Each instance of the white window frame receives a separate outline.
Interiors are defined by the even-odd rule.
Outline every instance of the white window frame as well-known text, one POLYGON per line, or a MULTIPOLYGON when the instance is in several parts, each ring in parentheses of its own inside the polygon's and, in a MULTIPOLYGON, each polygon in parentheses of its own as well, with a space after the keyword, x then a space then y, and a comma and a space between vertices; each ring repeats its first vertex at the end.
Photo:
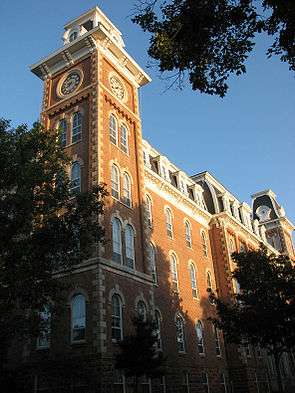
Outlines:
POLYGON ((198 320, 196 324, 195 323, 195 328, 197 340, 197 347, 199 355, 205 356, 204 336, 204 328, 203 324, 201 320, 198 320))
POLYGON ((213 331, 215 342, 215 350, 216 356, 221 357, 222 353, 221 355, 220 337, 219 333, 220 333, 219 329, 214 325, 212 325, 213 331))
POLYGON ((128 135, 128 129, 126 125, 125 124, 121 124, 120 129, 120 149, 127 154, 128 154, 129 150, 128 135))
POLYGON ((194 298, 198 298, 199 296, 198 292, 197 279, 197 275, 195 265, 191 262, 189 265, 190 282, 191 282, 192 295, 194 298))
POLYGON ((76 161, 72 163, 71 167, 70 186, 69 190, 71 194, 76 194, 80 192, 81 192, 81 166, 79 162, 77 161, 76 161))
POLYGON ((172 213, 170 209, 171 208, 166 208, 165 210, 165 214, 166 232, 168 237, 172 239, 173 239, 173 220, 172 213))
POLYGON ((81 112, 78 111, 74 113, 72 117, 72 143, 74 143, 78 142, 82 140, 82 116, 81 112))
POLYGON ((148 254, 150 269, 154 285, 158 283, 157 271, 156 262, 156 254, 154 245, 151 243, 149 243, 148 250, 148 254))
POLYGON ((211 290, 209 291, 211 292, 213 287, 212 282, 212 276, 210 271, 207 271, 206 276, 207 289, 211 290))
POLYGON ((71 342, 74 343, 85 342, 86 340, 86 299, 84 295, 80 293, 74 295, 71 300, 71 342), (81 329, 82 333, 82 337, 77 339, 75 337, 75 332, 79 332, 81 329))
POLYGON ((179 292, 179 285, 178 276, 177 261, 177 257, 174 255, 176 254, 171 254, 170 257, 170 265, 171 277, 172 291, 177 292, 179 292))
POLYGON ((111 143, 112 143, 117 146, 118 146, 118 122, 116 116, 112 113, 111 112, 109 119, 109 135, 111 143))
POLYGON ((208 256, 208 247, 207 236, 204 230, 201 230, 201 240, 202 246, 203 256, 207 258, 208 256))
POLYGON ((111 193, 112 197, 118 200, 119 200, 120 196, 120 177, 119 168, 114 164, 112 164, 111 169, 111 193))
POLYGON ((116 217, 115 216, 112 220, 112 260, 117 263, 122 264, 122 225, 120 220, 116 217))
POLYGON ((176 333, 177 349, 179 353, 184 353, 186 352, 185 335, 184 324, 184 320, 183 318, 179 313, 176 317, 175 321, 176 333))
POLYGON ((192 235, 191 226, 189 222, 187 221, 185 221, 185 238, 187 247, 192 248, 192 235))
POLYGON ((135 232, 133 228, 130 224, 127 224, 125 228, 125 265, 130 268, 134 270, 135 262, 135 232))
POLYGON ((146 195, 146 204, 147 218, 147 222, 149 227, 151 228, 153 226, 153 222, 152 207, 152 201, 149 195, 146 195))
POLYGON ((121 341, 123 338, 123 311, 122 300, 119 294, 115 293, 114 293, 111 300, 112 307, 111 326, 111 333, 112 341, 115 342, 121 341), (113 304, 115 299, 119 301, 118 302, 117 305, 113 304), (114 334, 114 332, 119 332, 119 334, 114 334), (114 308, 117 307, 117 309, 114 308))
POLYGON ((123 196, 122 200, 125 205, 129 207, 132 207, 132 201, 131 180, 129 175, 125 172, 124 171, 123 178, 123 196))
POLYGON ((67 122, 65 118, 59 120, 58 125, 59 137, 60 143, 62 147, 66 147, 67 143, 67 122))

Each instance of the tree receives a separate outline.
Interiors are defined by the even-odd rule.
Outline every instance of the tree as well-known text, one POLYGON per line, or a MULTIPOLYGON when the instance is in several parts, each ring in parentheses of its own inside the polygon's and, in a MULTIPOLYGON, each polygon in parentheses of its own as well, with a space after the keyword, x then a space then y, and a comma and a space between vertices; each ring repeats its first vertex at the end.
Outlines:
POLYGON ((268 354, 274 356, 276 367, 278 386, 282 393, 282 379, 279 365, 282 354, 294 350, 295 342, 295 266, 288 257, 283 255, 269 255, 266 248, 262 246, 259 251, 250 251, 232 254, 232 258, 236 263, 236 268, 232 275, 239 283, 241 292, 235 295, 234 301, 224 302, 213 294, 212 298, 216 304, 218 317, 212 321, 218 328, 223 330, 227 341, 236 344, 243 344, 245 341, 256 346, 266 349, 268 354))
POLYGON ((138 0, 133 21, 139 25, 144 31, 151 33, 150 44, 148 52, 151 57, 158 62, 160 71, 176 71, 174 82, 178 81, 181 87, 183 78, 187 73, 193 90, 198 90, 203 93, 224 97, 228 89, 227 80, 231 74, 240 75, 246 72, 246 61, 255 46, 255 35, 263 32, 273 37, 273 43, 267 51, 267 56, 278 55, 282 61, 288 63, 290 70, 295 71, 295 0, 208 0, 138 0))
POLYGON ((36 337, 42 329, 42 320, 40 316, 46 307, 50 308, 60 300, 61 292, 64 287, 63 283, 55 278, 55 272, 70 272, 72 267, 90 255, 92 244, 102 240, 104 232, 99 223, 99 217, 103 212, 103 202, 106 192, 102 185, 94 187, 88 192, 75 195, 71 194, 71 183, 66 171, 70 161, 61 146, 57 133, 45 129, 37 122, 30 130, 24 125, 11 129, 9 122, 2 119, 0 123, 0 166, 1 170, 0 183, 0 222, 1 226, 0 237, 0 376, 4 375, 3 369, 7 364, 8 350, 13 342, 19 338, 36 337))
POLYGON ((124 374, 128 377, 135 377, 135 392, 138 392, 138 379, 143 376, 152 377, 158 377, 164 374, 164 360, 162 352, 157 349, 157 343, 158 339, 156 334, 157 328, 156 322, 150 319, 144 320, 140 317, 134 317, 133 321, 134 333, 124 338, 119 344, 119 352, 116 356, 116 368, 124 371, 124 374))

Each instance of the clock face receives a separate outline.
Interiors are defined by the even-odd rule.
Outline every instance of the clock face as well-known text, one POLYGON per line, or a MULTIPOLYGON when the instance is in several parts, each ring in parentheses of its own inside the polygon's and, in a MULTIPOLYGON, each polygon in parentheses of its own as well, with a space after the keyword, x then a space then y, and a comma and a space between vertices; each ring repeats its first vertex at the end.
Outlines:
POLYGON ((267 206, 262 205, 257 208, 256 213, 260 220, 261 221, 265 221, 270 219, 270 217, 271 209, 267 206))
POLYGON ((62 95, 66 95, 70 94, 75 91, 75 90, 78 86, 80 84, 81 78, 80 74, 77 72, 71 72, 62 83, 60 91, 62 95))
POLYGON ((125 91, 124 87, 122 83, 119 79, 114 76, 113 76, 111 77, 110 78, 110 85, 113 92, 116 97, 120 100, 124 100, 125 96, 125 91))

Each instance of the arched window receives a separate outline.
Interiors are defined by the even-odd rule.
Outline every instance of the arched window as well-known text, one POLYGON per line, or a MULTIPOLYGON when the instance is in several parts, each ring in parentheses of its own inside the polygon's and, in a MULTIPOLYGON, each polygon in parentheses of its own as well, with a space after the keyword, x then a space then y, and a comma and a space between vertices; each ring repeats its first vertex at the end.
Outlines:
POLYGON ((70 35, 69 38, 69 42, 71 42, 77 39, 78 35, 78 32, 77 31, 73 31, 70 35))
POLYGON ((71 306, 71 318, 72 316, 71 325, 72 333, 71 337, 73 342, 82 341, 80 340, 85 340, 86 334, 86 301, 84 295, 80 294, 76 294, 72 299, 71 306))
POLYGON ((161 316, 158 310, 156 310, 155 313, 155 318, 156 332, 155 332, 157 339, 157 343, 156 343, 158 351, 162 349, 161 330, 161 316))
POLYGON ((132 226, 128 224, 125 229, 125 239, 126 259, 126 265, 131 268, 133 269, 134 267, 135 256, 134 241, 134 231, 132 226))
POLYGON ((190 273, 190 277, 192 292, 192 296, 195 298, 199 297, 198 296, 197 282, 196 277, 196 272, 195 267, 193 263, 190 263, 189 269, 190 273))
POLYGON ((157 273, 156 266, 155 251, 154 247, 152 243, 150 243, 148 249, 148 254, 150 266, 151 275, 152 275, 154 285, 155 284, 157 284, 157 273))
POLYGON ((65 147, 67 144, 67 123, 65 119, 61 119, 59 122, 58 128, 59 130, 59 139, 62 147, 65 147))
POLYGON ((122 226, 120 221, 118 218, 114 218, 112 222, 112 260, 118 263, 122 263, 122 226))
POLYGON ((115 293, 112 297, 112 319, 111 334, 112 340, 117 341, 118 341, 122 340, 123 336, 123 331, 122 306, 122 302, 120 296, 116 294, 115 293))
POLYGON ((151 227, 152 227, 153 220, 152 215, 152 203, 151 199, 147 194, 146 196, 146 206, 147 218, 147 222, 150 228, 151 227))
POLYGON ((123 152, 128 153, 128 132, 127 128, 123 123, 120 128, 120 147, 123 152))
POLYGON ((49 348, 50 344, 51 323, 51 313, 49 308, 46 304, 42 310, 39 314, 40 320, 40 331, 39 336, 37 339, 37 348, 49 348))
POLYGON ((173 227, 172 214, 170 209, 168 207, 165 211, 166 225, 167 236, 171 238, 173 237, 173 227))
POLYGON ((185 224, 185 236, 186 244, 190 249, 192 246, 192 240, 191 231, 191 227, 188 221, 186 221, 185 224))
POLYGON ((171 272, 172 290, 176 292, 178 292, 178 279, 177 264, 177 260, 174 254, 172 254, 170 258, 170 268, 171 272))
POLYGON ((202 323, 200 320, 196 323, 195 330, 196 330, 197 342, 198 353, 200 354, 204 354, 204 332, 202 323))
POLYGON ((216 327, 216 326, 213 325, 213 330, 215 341, 215 351, 217 356, 220 356, 221 354, 220 344, 219 331, 216 327))
POLYGON ((131 207, 132 203, 131 202, 131 182, 129 177, 127 173, 124 173, 123 176, 123 203, 130 207, 131 207))
POLYGON ((201 239, 203 254, 206 258, 208 255, 208 251, 207 240, 206 236, 205 231, 201 231, 201 239))
POLYGON ((76 161, 76 162, 73 163, 71 168, 70 187, 70 191, 73 195, 74 194, 81 192, 81 170, 80 163, 76 161))
POLYGON ((184 326, 184 322, 182 316, 178 315, 176 318, 175 325, 176 323, 176 332, 177 346, 178 352, 185 352, 185 343, 184 326))
POLYGON ((112 165, 111 172, 111 193, 114 198, 119 199, 120 191, 120 180, 118 167, 116 165, 112 165))
POLYGON ((147 309, 145 303, 141 300, 139 300, 137 304, 137 312, 138 316, 142 321, 146 321, 147 315, 147 309))
POLYGON ((79 112, 75 112, 73 115, 72 123, 73 121, 72 128, 72 143, 74 143, 80 141, 82 137, 82 114, 79 112))
POLYGON ((112 114, 110 115, 109 124, 109 129, 110 141, 116 145, 118 145, 118 126, 116 117, 112 114))

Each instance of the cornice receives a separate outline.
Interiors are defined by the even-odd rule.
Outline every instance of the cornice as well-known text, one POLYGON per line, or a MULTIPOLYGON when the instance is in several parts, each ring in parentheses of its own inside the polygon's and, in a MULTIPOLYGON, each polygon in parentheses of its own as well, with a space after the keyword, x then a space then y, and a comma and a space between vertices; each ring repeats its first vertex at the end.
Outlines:
POLYGON ((65 69, 75 62, 80 60, 91 53, 97 48, 100 48, 109 58, 118 63, 119 66, 123 68, 125 72, 133 82, 139 86, 143 86, 151 81, 151 79, 145 72, 126 51, 115 42, 103 25, 99 22, 98 26, 83 35, 44 58, 30 67, 31 71, 41 79, 44 80, 49 77, 53 76, 57 73, 65 69))
POLYGON ((226 223, 232 224, 237 228, 240 233, 243 233, 244 236, 249 238, 250 237, 252 241, 258 242, 258 244, 263 243, 270 251, 274 253, 278 253, 279 252, 268 243, 268 242, 264 241, 258 236, 253 232, 251 231, 239 221, 237 219, 226 212, 222 212, 212 216, 212 220, 217 220, 219 224, 226 223))
POLYGON ((200 207, 198 204, 182 193, 170 183, 161 177, 149 168, 145 167, 145 182, 149 188, 148 180, 155 185, 154 191, 159 194, 167 194, 165 199, 169 200, 169 196, 175 200, 170 200, 170 202, 180 209, 184 211, 192 217, 192 218, 208 228, 212 215, 208 212, 200 207), (190 215, 187 210, 188 208, 191 212, 190 215))
POLYGON ((205 172, 202 172, 191 176, 189 177, 195 181, 198 179, 199 180, 206 180, 210 183, 219 191, 221 195, 225 193, 228 194, 231 199, 239 201, 238 198, 237 198, 225 187, 211 174, 207 171, 203 171, 205 172))

